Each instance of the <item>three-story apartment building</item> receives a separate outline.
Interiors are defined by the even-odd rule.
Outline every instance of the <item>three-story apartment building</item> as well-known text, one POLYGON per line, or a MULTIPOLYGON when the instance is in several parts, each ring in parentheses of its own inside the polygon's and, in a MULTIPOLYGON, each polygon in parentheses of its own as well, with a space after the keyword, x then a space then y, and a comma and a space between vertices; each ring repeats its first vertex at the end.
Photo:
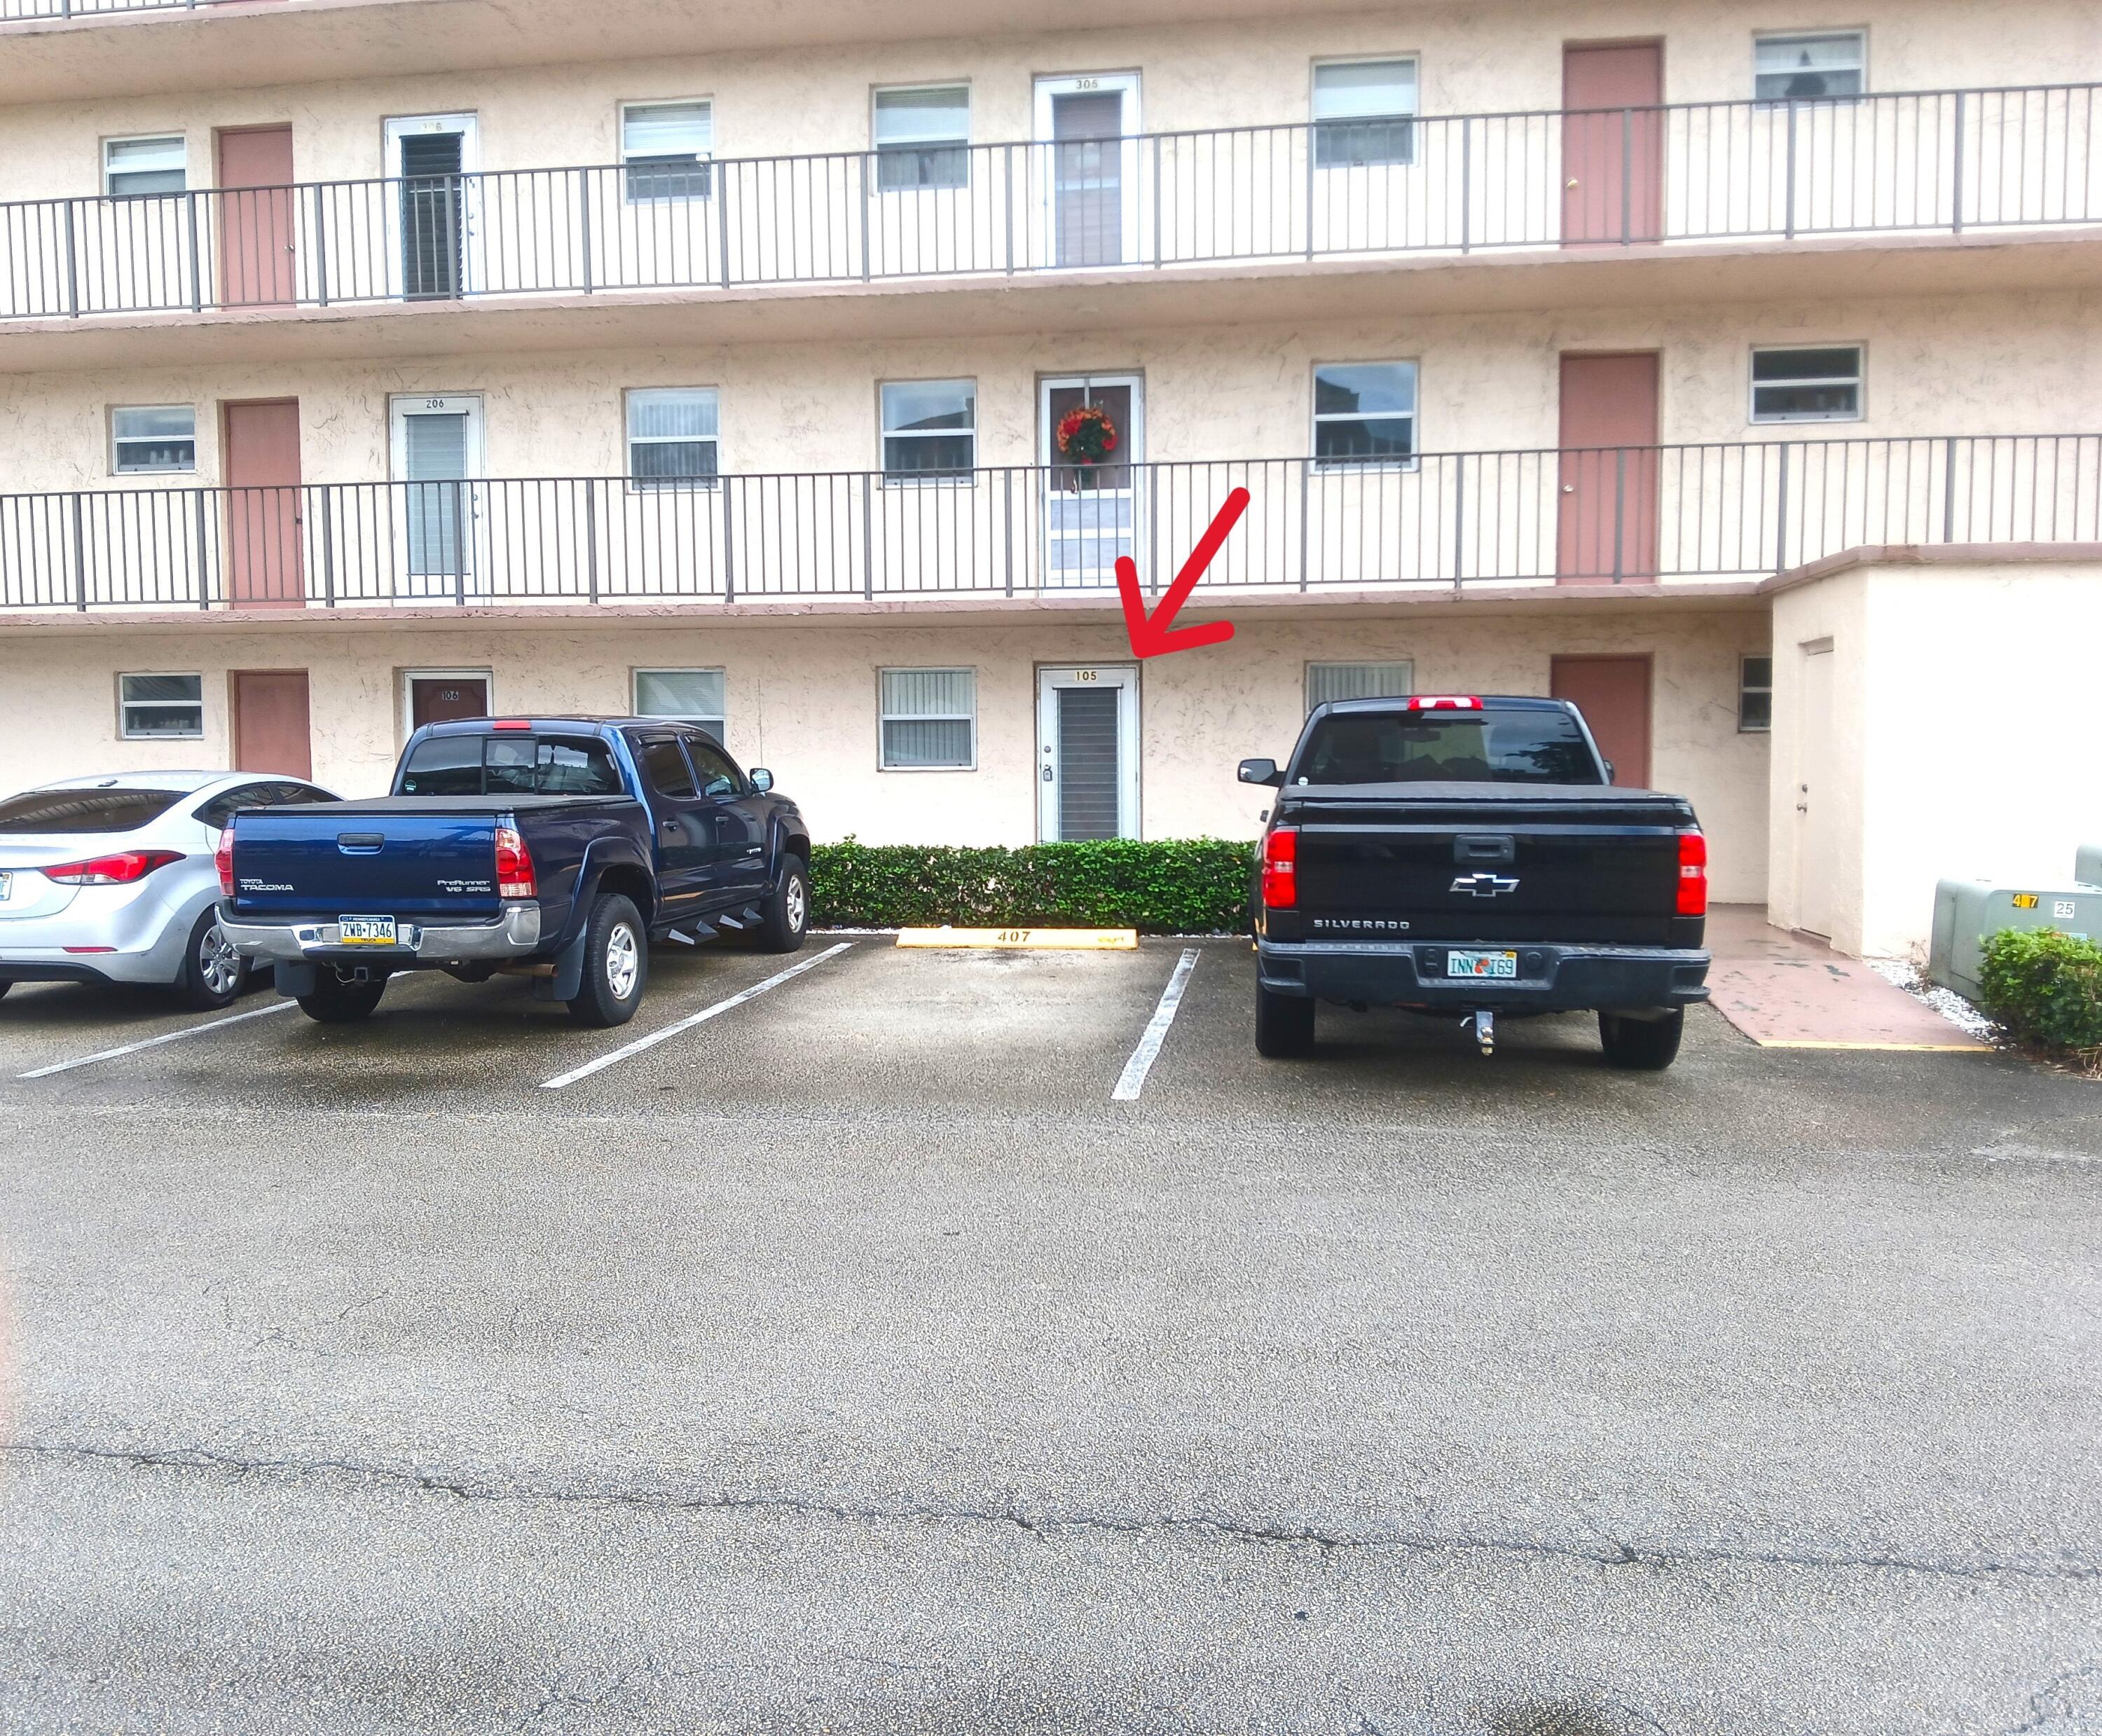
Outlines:
POLYGON ((832 0, 719 11, 550 0, 0 0, 0 675, 11 782, 126 764, 264 764, 369 794, 415 723, 464 711, 638 711, 703 719, 743 761, 769 764, 828 835, 936 843, 1253 833, 1259 803, 1231 777, 1238 757, 1281 750, 1320 698, 1392 691, 1554 691, 1583 702, 1624 780, 1687 793, 1710 829, 1716 889, 1856 950, 1897 947, 1923 930, 1936 875, 2037 866, 2101 823, 2091 706, 2102 516, 2102 35, 2091 7, 2050 0, 2000 29, 1941 0, 1845 12, 1664 0, 1340 9, 1293 0, 1077 0, 1053 16, 978 0, 935 14, 832 0), (1253 502, 1185 616, 1229 615, 1231 644, 1140 665, 1131 658, 1112 587, 1120 557, 1161 587, 1235 486, 1253 502))

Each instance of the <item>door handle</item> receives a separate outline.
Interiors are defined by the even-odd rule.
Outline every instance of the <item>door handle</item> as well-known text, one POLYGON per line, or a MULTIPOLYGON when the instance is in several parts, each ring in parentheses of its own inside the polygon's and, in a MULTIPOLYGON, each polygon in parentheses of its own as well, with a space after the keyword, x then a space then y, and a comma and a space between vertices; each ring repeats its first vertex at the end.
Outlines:
POLYGON ((1576 491, 1575 485, 1564 483, 1562 486, 1562 492, 1566 494, 1573 494, 1576 491))
POLYGON ((1579 185, 1578 180, 1573 177, 1567 180, 1566 186, 1567 190, 1576 190, 1579 185))

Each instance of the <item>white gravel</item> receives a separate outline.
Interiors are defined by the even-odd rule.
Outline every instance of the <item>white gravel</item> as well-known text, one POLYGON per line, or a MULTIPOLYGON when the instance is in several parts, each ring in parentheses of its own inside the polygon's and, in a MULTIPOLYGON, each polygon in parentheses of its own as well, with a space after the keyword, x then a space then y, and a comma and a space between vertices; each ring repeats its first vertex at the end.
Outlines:
POLYGON ((1966 999, 1948 989, 1932 985, 1909 959, 1884 959, 1865 961, 1883 978, 1902 989, 1968 1034, 1988 1041, 1998 1040, 1997 1025, 1966 999))

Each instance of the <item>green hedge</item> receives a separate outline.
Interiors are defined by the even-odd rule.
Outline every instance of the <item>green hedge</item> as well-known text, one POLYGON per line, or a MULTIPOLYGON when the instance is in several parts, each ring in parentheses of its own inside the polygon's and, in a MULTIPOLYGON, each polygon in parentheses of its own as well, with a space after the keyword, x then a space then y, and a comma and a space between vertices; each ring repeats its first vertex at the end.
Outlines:
POLYGON ((2077 1052, 2102 1051, 2102 946, 2051 929, 2002 929, 1987 940, 1980 975, 1983 1010, 2019 1040, 2051 1048, 2077 1052))
POLYGON ((857 928, 951 925, 967 927, 1119 926, 1155 933, 1240 932, 1248 930, 1252 844, 1213 839, 1048 844, 1014 848, 865 845, 851 837, 841 843, 814 848, 811 870, 814 923, 857 928))

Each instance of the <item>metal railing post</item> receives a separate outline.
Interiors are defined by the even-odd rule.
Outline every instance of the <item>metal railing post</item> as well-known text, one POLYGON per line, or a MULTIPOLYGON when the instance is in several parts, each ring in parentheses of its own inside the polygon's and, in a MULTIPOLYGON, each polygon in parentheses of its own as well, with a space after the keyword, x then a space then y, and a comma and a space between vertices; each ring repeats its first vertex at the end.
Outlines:
POLYGON ((1163 202, 1161 168, 1161 135, 1155 132, 1151 140, 1151 189, 1153 228, 1153 264, 1157 269, 1163 264, 1163 202))
POLYGON ((1785 441, 1779 444, 1778 459, 1777 499, 1774 556, 1774 570, 1776 575, 1787 569, 1786 542, 1790 475, 1789 444, 1785 441))
POLYGON ((1624 538, 1625 496, 1625 461, 1628 448, 1616 448, 1616 491, 1613 536, 1613 582, 1617 584, 1622 582, 1625 564, 1624 538))
POLYGON ((860 234, 860 277, 864 283, 870 281, 871 275, 871 219, 869 202, 869 155, 864 154, 856 157, 859 191, 858 215, 860 234))
POLYGON ((861 494, 863 542, 863 596, 866 600, 873 597, 873 581, 872 482, 870 472, 863 472, 861 476, 861 494))
POLYGON ((718 280, 721 286, 727 289, 730 284, 730 246, 729 215, 729 162, 716 162, 712 167, 712 180, 716 206, 719 259, 718 280))
POLYGON ((83 613, 87 608, 84 516, 84 501, 81 492, 76 491, 71 495, 71 513, 73 546, 73 573, 75 608, 83 613))
POLYGON ((466 600, 469 538, 466 513, 465 484, 456 480, 450 485, 452 492, 455 545, 454 553, 455 602, 463 606, 466 600))
POLYGON ((1798 105, 1792 97, 1787 101, 1785 166, 1785 238, 1794 239, 1796 231, 1797 164, 1798 135, 1798 105))
POLYGON ((584 494, 584 533, 588 601, 595 604, 600 600, 600 589, 597 533, 599 482, 595 479, 586 479, 584 494))
POLYGON ((1632 108, 1623 108, 1622 112, 1622 132, 1621 204, 1621 237, 1622 245, 1626 246, 1630 241, 1632 180, 1632 108))
POLYGON ((1954 98, 1952 174, 1952 233, 1960 233, 1963 227, 1965 120, 1966 117, 1966 93, 1958 90, 1954 98))
POLYGON ((330 304, 327 236, 322 185, 316 183, 312 190, 314 272, 314 299, 318 306, 326 307, 330 304))
POLYGON ((1013 491, 1014 473, 1012 466, 1004 469, 1004 511, 1005 533, 1003 538, 1004 564, 1004 592, 1011 598, 1015 593, 1013 491))
POLYGON ((186 224, 189 254, 190 301, 193 312, 200 312, 202 308, 202 269, 197 206, 198 195, 194 190, 184 193, 186 224))
POLYGON ((1310 458, 1297 460, 1300 471, 1299 514, 1300 523, 1299 576, 1298 588, 1303 592, 1310 588, 1309 546, 1310 520, 1309 516, 1310 470, 1312 463, 1310 458))
POLYGON ((741 492, 738 486, 738 477, 725 478, 723 489, 724 600, 726 604, 734 601, 736 594, 735 575, 735 497, 741 492))
POLYGON ((69 316, 77 317, 80 315, 76 201, 69 199, 64 202, 64 225, 66 255, 67 310, 69 316))
POLYGON ((1955 511, 1957 472, 1956 436, 1947 436, 1945 444, 1944 477, 1944 504, 1942 541, 1945 543, 1954 542, 1955 511))
POLYGON ((321 521, 321 572, 324 605, 333 609, 337 602, 335 574, 334 520, 334 488, 329 485, 317 489, 321 521))
POLYGON ((1453 555, 1453 587, 1456 592, 1461 589, 1464 569, 1466 460, 1463 455, 1455 460, 1453 555))
POLYGON ((198 594, 197 606, 202 609, 209 609, 211 600, 206 529, 206 503, 209 498, 205 489, 196 489, 196 508, 193 520, 198 594))
POLYGON ((1461 131, 1460 250, 1464 254, 1470 250, 1471 244, 1471 151, 1472 117, 1462 118, 1461 131))
POLYGON ((591 170, 584 169, 578 171, 581 272, 583 293, 592 294, 594 290, 592 251, 591 170))
POLYGON ((1303 128, 1306 142, 1306 163, 1304 178, 1306 216, 1306 241, 1304 256, 1310 262, 1315 255, 1315 196, 1317 184, 1316 167, 1319 152, 1319 126, 1317 122, 1309 124, 1303 128))
POLYGON ((1011 143, 1002 147, 1004 161, 1004 273, 1011 278, 1015 270, 1014 183, 1014 155, 1017 147, 1011 143))

